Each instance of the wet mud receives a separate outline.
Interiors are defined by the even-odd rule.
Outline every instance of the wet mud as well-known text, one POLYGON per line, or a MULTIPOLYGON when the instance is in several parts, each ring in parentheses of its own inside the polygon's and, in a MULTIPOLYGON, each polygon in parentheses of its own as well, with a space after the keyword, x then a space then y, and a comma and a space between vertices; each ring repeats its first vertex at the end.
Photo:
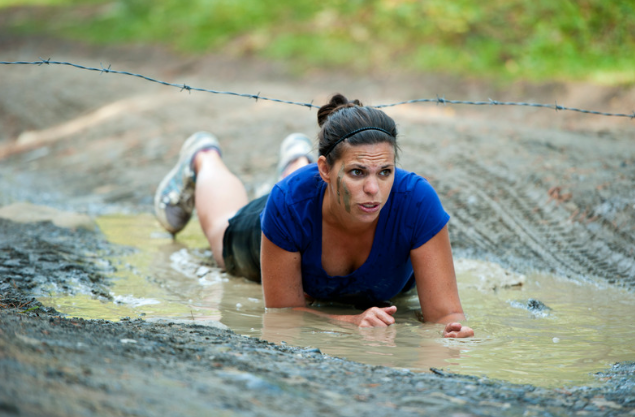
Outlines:
MULTIPOLYGON (((131 249, 108 243, 98 228, 62 227, 46 221, 21 223, 0 218, 0 415, 42 416, 189 415, 375 415, 379 413, 406 415, 627 415, 635 413, 635 364, 624 361, 596 375, 598 386, 547 389, 449 373, 439 368, 423 373, 360 364, 325 355, 311 347, 279 346, 217 327, 127 320, 116 322, 68 318, 33 299, 49 291, 80 291, 110 303, 108 275, 121 266, 103 260, 131 249)), ((547 271, 562 276, 635 290, 635 151, 632 120, 609 120, 535 110, 426 107, 401 107, 388 111, 399 123, 402 153, 401 166, 430 178, 452 218, 450 232, 455 255, 497 262, 516 272, 547 271)), ((251 197, 262 193, 274 180, 278 141, 292 131, 315 132, 315 114, 303 109, 231 98, 181 93, 133 79, 100 76, 63 68, 0 68, 0 206, 26 202, 90 215, 151 212, 154 187, 175 161, 183 139, 196 130, 208 129, 220 137, 226 161, 246 184, 251 197), (108 106, 108 118, 98 111, 108 106)), ((317 73, 301 79, 276 64, 223 57, 186 58, 150 48, 98 49, 56 40, 18 37, 0 33, 1 60, 35 60, 39 55, 83 64, 112 63, 114 67, 191 85, 245 92, 266 91, 286 99, 320 102, 335 91, 380 102, 437 94, 466 98, 522 99, 550 102, 556 92, 559 104, 571 99, 577 107, 624 111, 635 107, 635 90, 564 84, 500 86, 439 76, 350 77, 342 73, 317 73)), ((527 299, 522 308, 549 312, 548 307, 527 299)))
MULTIPOLYGON (((598 380, 605 381, 599 386, 549 390, 529 385, 516 385, 490 379, 453 374, 434 367, 431 373, 415 373, 405 370, 359 364, 323 354, 317 348, 280 345, 234 334, 231 330, 183 323, 155 323, 126 319, 116 322, 61 317, 54 309, 44 307, 28 295, 47 285, 47 280, 29 279, 33 269, 29 264, 2 259, 3 277, 0 305, 0 369, 5 380, 0 387, 0 414, 25 416, 134 415, 141 416, 170 415, 374 415, 378 413, 405 415, 451 414, 456 415, 567 415, 579 412, 594 415, 625 415, 635 409, 635 363, 621 363, 597 375, 598 380)), ((46 253, 48 261, 81 275, 94 277, 90 285, 104 285, 102 271, 90 261, 91 254, 83 250, 67 256, 68 242, 100 251, 114 251, 97 231, 70 231, 45 222, 25 225, 3 220, 2 249, 13 244, 15 260, 46 253), (49 239, 36 239, 26 244, 14 245, 10 237, 27 236, 36 231, 49 239), (51 251, 51 241, 57 242, 57 250, 51 251)), ((49 275, 55 280, 55 268, 49 275)))
POLYGON ((0 273, 2 282, 0 290, 11 288, 38 297, 51 292, 73 293, 82 292, 105 301, 113 301, 108 288, 109 281, 107 277, 115 271, 115 268, 105 257, 122 255, 131 250, 120 246, 116 247, 108 244, 105 239, 99 240, 94 238, 95 232, 83 228, 71 229, 56 226, 50 221, 30 223, 17 223, 0 217, 0 273))

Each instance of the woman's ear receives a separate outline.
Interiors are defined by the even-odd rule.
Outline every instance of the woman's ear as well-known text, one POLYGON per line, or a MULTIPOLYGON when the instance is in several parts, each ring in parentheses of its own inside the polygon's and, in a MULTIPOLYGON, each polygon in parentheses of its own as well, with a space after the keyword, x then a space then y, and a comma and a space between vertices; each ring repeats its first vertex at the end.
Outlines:
POLYGON ((324 157, 323 155, 318 158, 317 163, 319 171, 321 177, 327 184, 330 183, 330 178, 329 174, 331 169, 328 164, 325 155, 324 157))

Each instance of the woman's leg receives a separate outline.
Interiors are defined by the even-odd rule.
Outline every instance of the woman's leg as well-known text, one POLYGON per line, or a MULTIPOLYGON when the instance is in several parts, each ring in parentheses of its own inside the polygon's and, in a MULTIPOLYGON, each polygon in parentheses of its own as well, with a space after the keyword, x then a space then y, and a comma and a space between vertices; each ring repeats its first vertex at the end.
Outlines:
POLYGON ((240 180, 229 170, 216 150, 198 152, 194 159, 194 169, 196 173, 195 200, 195 206, 202 229, 210 245, 215 260, 221 269, 225 267, 223 256, 223 237, 228 225, 228 220, 242 207, 248 203, 248 197, 244 186, 240 180))
MULTIPOLYGON (((195 206, 202 229, 209 243, 215 260, 220 268, 225 268, 225 262, 223 256, 223 243, 225 232, 229 224, 229 219, 233 217, 237 211, 248 203, 247 193, 243 184, 226 166, 216 148, 198 152, 193 159, 193 166, 196 174, 195 197, 195 206)), ((303 135, 299 134, 293 134, 285 139, 281 153, 282 163, 280 177, 283 178, 300 168, 310 163, 311 141, 303 135)))
POLYGON ((298 169, 309 164, 310 163, 309 159, 305 156, 301 156, 290 163, 287 166, 284 170, 281 175, 281 178, 284 178, 292 173, 298 169))

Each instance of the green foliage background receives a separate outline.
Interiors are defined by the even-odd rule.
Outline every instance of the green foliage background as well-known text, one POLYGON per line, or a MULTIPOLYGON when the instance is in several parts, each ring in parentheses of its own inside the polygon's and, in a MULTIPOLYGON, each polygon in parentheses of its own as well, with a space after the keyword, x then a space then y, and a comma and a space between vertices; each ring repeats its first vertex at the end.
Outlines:
POLYGON ((360 71, 390 71, 396 69, 445 72, 467 76, 537 80, 554 79, 583 80, 607 84, 633 84, 635 78, 635 0, 487 0, 323 0, 319 2, 293 0, 0 0, 0 13, 8 8, 30 8, 40 11, 11 22, 9 29, 20 32, 43 32, 99 43, 138 43, 163 44, 187 53, 220 52, 241 55, 251 54, 288 61, 300 70, 318 67, 337 67, 360 71))

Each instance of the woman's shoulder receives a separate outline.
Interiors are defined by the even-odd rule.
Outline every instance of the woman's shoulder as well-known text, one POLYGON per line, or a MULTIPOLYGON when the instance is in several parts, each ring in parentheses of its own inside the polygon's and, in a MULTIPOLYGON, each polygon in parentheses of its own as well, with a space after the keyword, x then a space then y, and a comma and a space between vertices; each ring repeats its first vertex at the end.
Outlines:
POLYGON ((299 169, 277 183, 272 191, 272 195, 274 195, 278 198, 283 198, 286 204, 297 204, 308 200, 312 200, 319 197, 324 186, 324 182, 320 176, 316 163, 313 163, 299 169))
POLYGON ((433 236, 447 224, 449 216, 443 207, 439 196, 427 179, 416 173, 401 170, 396 175, 392 205, 395 221, 399 221, 401 225, 407 227, 400 229, 410 231, 410 249, 419 247, 433 236))
POLYGON ((324 189, 324 184, 318 173, 316 163, 308 166, 301 168, 276 184, 269 195, 265 208, 261 214, 261 227, 264 234, 276 245, 291 252, 304 251, 310 241, 317 222, 320 217, 319 204, 321 196, 320 191, 324 189))
POLYGON ((405 193, 409 194, 413 193, 417 194, 424 193, 436 193, 432 186, 426 178, 416 173, 399 168, 395 169, 395 181, 393 185, 393 191, 397 193, 405 193))

